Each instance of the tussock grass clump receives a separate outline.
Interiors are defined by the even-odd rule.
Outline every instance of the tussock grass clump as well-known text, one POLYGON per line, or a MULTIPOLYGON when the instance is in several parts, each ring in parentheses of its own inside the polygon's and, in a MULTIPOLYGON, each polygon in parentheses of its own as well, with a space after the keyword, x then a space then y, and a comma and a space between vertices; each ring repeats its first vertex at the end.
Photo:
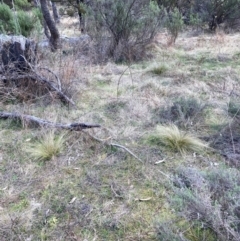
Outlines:
POLYGON ((148 142, 155 145, 162 145, 169 149, 169 150, 183 154, 190 151, 197 152, 201 152, 206 148, 208 147, 207 143, 204 142, 191 134, 181 131, 176 125, 172 124, 170 125, 161 125, 157 126, 157 135, 151 136, 148 138, 148 142))
POLYGON ((64 134, 57 136, 54 131, 51 131, 46 134, 44 134, 40 140, 33 144, 29 147, 26 148, 27 153, 33 158, 36 160, 45 161, 50 160, 54 157, 58 155, 62 152, 64 147, 64 143, 66 139, 64 134))
POLYGON ((166 73, 168 69, 166 65, 160 65, 156 67, 155 67, 150 70, 150 72, 156 75, 161 75, 165 73, 165 71, 166 73))

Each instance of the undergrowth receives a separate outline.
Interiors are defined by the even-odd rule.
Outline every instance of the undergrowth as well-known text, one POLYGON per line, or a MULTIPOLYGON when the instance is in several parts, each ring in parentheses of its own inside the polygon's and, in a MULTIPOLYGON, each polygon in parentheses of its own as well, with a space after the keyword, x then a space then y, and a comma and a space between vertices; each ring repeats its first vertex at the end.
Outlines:
MULTIPOLYGON (((1 119, 0 127, 0 240, 49 240, 54 241, 95 240, 210 241, 239 241, 239 199, 240 134, 238 108, 238 80, 239 70, 230 66, 222 68, 225 63, 216 60, 220 50, 232 53, 229 58, 236 55, 238 36, 225 36, 231 44, 222 47, 215 35, 194 37, 179 36, 174 46, 168 48, 167 43, 169 39, 166 32, 160 32, 155 38, 154 59, 132 65, 111 63, 99 65, 94 64, 90 57, 85 61, 80 52, 74 51, 72 46, 68 46, 69 54, 51 53, 46 50, 41 57, 42 65, 50 67, 62 82, 63 91, 75 101, 75 106, 62 106, 56 99, 55 92, 44 93, 33 101, 16 88, 11 93, 8 86, 0 86, 0 106, 2 111, 28 114, 50 121, 64 124, 75 123, 89 123, 100 124, 101 128, 85 129, 81 131, 46 130, 18 122, 11 120, 1 119), (153 61, 160 64, 153 69, 153 61), (208 59, 200 59, 199 56, 207 56, 208 59)), ((41 74, 48 80, 56 79, 46 70, 41 70, 41 74)), ((32 85, 33 95, 39 91, 32 85)), ((62 31, 66 31, 66 26, 60 24, 62 31)), ((229 65, 234 61, 228 60, 229 65)))

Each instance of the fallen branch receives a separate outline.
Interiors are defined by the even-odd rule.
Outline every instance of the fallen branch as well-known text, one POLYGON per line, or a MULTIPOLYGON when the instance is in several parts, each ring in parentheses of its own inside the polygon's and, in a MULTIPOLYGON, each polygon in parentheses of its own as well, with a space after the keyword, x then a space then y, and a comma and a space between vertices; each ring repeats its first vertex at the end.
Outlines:
POLYGON ((6 82, 7 81, 13 81, 20 80, 25 78, 39 83, 44 85, 51 91, 55 91, 59 97, 62 102, 67 103, 69 104, 70 102, 73 106, 74 105, 76 104, 60 90, 56 87, 53 84, 43 77, 37 74, 26 74, 22 75, 17 74, 19 75, 1 76, 0 77, 0 81, 6 82))
POLYGON ((61 82, 59 78, 54 72, 47 68, 43 67, 39 67, 39 69, 45 70, 52 74, 52 76, 53 74, 56 79, 58 84, 58 88, 61 92, 62 91, 62 87, 61 82))
POLYGON ((46 126, 56 128, 64 129, 74 131, 81 131, 84 129, 94 128, 98 128, 101 127, 100 125, 96 124, 78 123, 64 124, 51 122, 34 116, 21 114, 17 113, 1 112, 0 113, 0 119, 16 119, 24 123, 33 124, 39 126, 46 126))
POLYGON ((127 148, 121 145, 113 143, 111 143, 108 145, 115 147, 117 147, 123 149, 133 156, 134 157, 139 161, 141 162, 143 161, 139 158, 131 151, 127 148))

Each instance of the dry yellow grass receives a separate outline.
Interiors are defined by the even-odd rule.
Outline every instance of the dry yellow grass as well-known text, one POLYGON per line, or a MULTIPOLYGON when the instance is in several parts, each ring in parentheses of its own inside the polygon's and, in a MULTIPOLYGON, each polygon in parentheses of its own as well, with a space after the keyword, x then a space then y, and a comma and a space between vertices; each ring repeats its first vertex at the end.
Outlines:
POLYGON ((162 144, 168 148, 172 151, 176 151, 182 153, 180 154, 185 154, 190 151, 193 152, 201 153, 208 147, 207 143, 204 142, 198 138, 189 133, 179 130, 178 126, 171 124, 173 125, 157 126, 157 132, 158 136, 157 136, 161 144, 162 144))
POLYGON ((58 135, 53 131, 52 130, 48 132, 41 135, 43 136, 37 141, 29 146, 26 147, 26 151, 34 160, 45 161, 50 160, 55 157, 56 157, 62 152, 64 147, 64 143, 66 142, 65 136, 64 134, 58 135))

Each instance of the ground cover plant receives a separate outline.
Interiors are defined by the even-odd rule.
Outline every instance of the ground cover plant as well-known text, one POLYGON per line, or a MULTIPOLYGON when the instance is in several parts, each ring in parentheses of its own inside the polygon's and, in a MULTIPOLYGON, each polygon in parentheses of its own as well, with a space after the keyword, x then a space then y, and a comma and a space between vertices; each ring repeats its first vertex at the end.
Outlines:
MULTIPOLYGON (((161 29, 146 49, 150 57, 139 62, 109 61, 98 65, 93 57, 82 54, 80 46, 63 44, 61 49, 53 53, 48 48, 39 51, 42 75, 51 80, 55 74, 60 78, 62 91, 74 101, 75 105, 62 103, 54 92, 48 91, 34 98, 16 98, 14 91, 6 93, 2 90, 7 87, 0 85, 1 100, 0 111, 23 114, 21 119, 0 118, 0 240, 57 240, 114 240, 213 241, 220 240, 238 241, 240 236, 239 215, 240 186, 239 173, 240 160, 239 145, 240 136, 239 123, 239 34, 202 34, 196 37, 189 32, 179 33, 174 45, 169 46, 169 34, 166 29, 161 29), (74 124, 70 130, 51 127, 50 123, 60 123, 65 126, 71 123, 95 123, 102 127, 74 131, 74 124), (48 121, 49 126, 36 126, 23 119, 25 115, 35 116, 48 121), (51 68, 51 73, 45 69, 51 68)), ((62 35, 67 34, 74 36, 74 27, 77 21, 64 17, 58 27, 62 35)))

